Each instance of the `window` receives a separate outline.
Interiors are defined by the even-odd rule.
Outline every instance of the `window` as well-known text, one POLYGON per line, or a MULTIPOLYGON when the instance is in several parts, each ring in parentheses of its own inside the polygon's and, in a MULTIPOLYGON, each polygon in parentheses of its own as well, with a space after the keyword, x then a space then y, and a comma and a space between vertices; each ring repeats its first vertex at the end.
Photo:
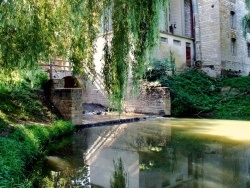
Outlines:
POLYGON ((237 53, 236 44, 236 40, 237 39, 233 38, 231 40, 231 53, 232 55, 236 55, 237 53))
POLYGON ((168 39, 164 37, 160 37, 160 41, 163 42, 168 42, 168 39))
POLYGON ((250 56, 250 43, 247 43, 247 52, 249 58, 250 56))
POLYGON ((177 40, 173 40, 174 45, 179 46, 181 46, 181 41, 177 40))
POLYGON ((236 16, 235 11, 230 11, 230 24, 231 28, 235 29, 236 27, 236 16))

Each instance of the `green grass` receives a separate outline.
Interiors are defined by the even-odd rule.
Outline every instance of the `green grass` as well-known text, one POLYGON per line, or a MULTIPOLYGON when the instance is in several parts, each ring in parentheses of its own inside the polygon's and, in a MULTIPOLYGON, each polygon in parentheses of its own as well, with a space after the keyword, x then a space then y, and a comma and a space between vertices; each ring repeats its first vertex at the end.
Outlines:
POLYGON ((43 122, 48 120, 53 119, 52 115, 49 110, 45 108, 40 98, 42 95, 42 86, 48 79, 48 75, 44 74, 41 70, 33 70, 31 71, 23 71, 7 73, 0 71, 0 120, 9 123, 19 121, 21 120, 26 121, 26 120, 33 121, 38 121, 43 122))
POLYGON ((24 174, 26 166, 35 160, 41 155, 44 150, 44 147, 52 141, 61 136, 72 132, 74 128, 73 124, 69 122, 62 121, 58 121, 49 126, 35 125, 16 125, 13 129, 13 133, 5 137, 0 137, 0 167, 0 187, 16 187, 20 186, 25 185, 25 187, 31 187, 32 183, 27 180, 25 174, 24 174))
POLYGON ((30 163, 35 161, 45 150, 46 146, 54 140, 61 136, 72 132, 74 128, 73 123, 60 120, 46 107, 45 107, 41 98, 45 96, 43 94, 42 85, 48 80, 48 76, 40 70, 31 70, 27 71, 18 71, 7 73, 3 71, 0 71, 0 145, 0 188, 23 187, 32 187, 32 183, 27 178, 25 172, 26 168, 30 163))

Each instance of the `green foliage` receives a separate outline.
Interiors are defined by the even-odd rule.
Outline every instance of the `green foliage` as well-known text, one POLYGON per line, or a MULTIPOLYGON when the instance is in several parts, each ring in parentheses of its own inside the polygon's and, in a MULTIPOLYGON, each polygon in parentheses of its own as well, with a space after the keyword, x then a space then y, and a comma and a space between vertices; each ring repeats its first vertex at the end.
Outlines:
POLYGON ((250 77, 226 78, 219 78, 215 79, 210 77, 201 71, 197 70, 189 70, 185 71, 179 75, 169 76, 166 72, 170 69, 164 61, 155 61, 152 65, 151 71, 147 73, 149 81, 159 81, 162 86, 169 87, 171 94, 171 99, 172 115, 178 117, 191 117, 196 116, 200 117, 204 116, 209 117, 225 119, 250 119, 250 107, 249 103, 250 95, 249 87, 250 81, 250 77), (227 93, 222 91, 226 89, 227 93))
POLYGON ((16 119, 39 121, 43 120, 50 119, 51 114, 48 114, 48 110, 43 107, 41 100, 40 102, 38 93, 41 93, 41 86, 48 80, 48 76, 40 70, 31 70, 29 71, 13 71, 8 74, 4 71, 0 71, 0 99, 1 97, 0 106, 0 119, 4 120, 4 121, 8 122, 12 121, 16 119))
POLYGON ((216 107, 215 114, 216 112, 216 117, 220 118, 229 119, 241 119, 250 120, 250 107, 249 103, 250 99, 250 90, 249 86, 250 82, 250 78, 248 75, 247 77, 229 78, 222 79, 221 82, 224 88, 227 88, 227 92, 223 95, 223 97, 216 106, 216 107))
POLYGON ((24 168, 37 157, 42 151, 42 149, 46 144, 62 135, 67 134, 73 131, 73 124, 68 122, 60 121, 56 121, 53 125, 49 126, 35 125, 19 125, 14 127, 14 132, 7 137, 0 137, 0 166, 1 164, 0 173, 0 187, 20 187, 24 185, 29 186, 29 182, 25 182, 24 168))
POLYGON ((250 90, 250 86, 249 88, 250 82, 250 77, 248 76, 244 77, 229 78, 223 79, 222 82, 223 86, 237 89, 241 92, 249 92, 250 90))
POLYGON ((178 116, 191 116, 198 113, 203 112, 210 112, 214 110, 215 104, 217 100, 216 85, 216 81, 199 71, 190 70, 185 72, 180 75, 173 77, 172 83, 168 82, 172 92, 172 105, 173 110, 172 111, 173 115, 178 116))
POLYGON ((9 127, 8 124, 0 120, 0 132, 2 132, 8 130, 9 127))
POLYGON ((170 53, 170 56, 162 60, 154 59, 150 62, 147 70, 145 75, 148 81, 159 81, 160 83, 164 83, 164 79, 165 80, 169 79, 169 75, 175 75, 175 61, 172 56, 172 53, 170 53))
POLYGON ((68 57, 75 56, 75 51, 79 50, 76 58, 80 58, 83 60, 83 55, 89 47, 83 39, 83 37, 86 33, 89 25, 87 24, 88 20, 92 18, 88 12, 82 10, 86 9, 86 1, 74 0, 69 1, 67 0, 62 1, 60 0, 51 1, 43 0, 16 0, 18 1, 9 0, 7 1, 2 1, 0 5, 0 13, 1 17, 0 24, 0 34, 1 38, 0 45, 0 66, 8 70, 37 67, 39 63, 46 61, 50 58, 57 56, 68 58, 68 57), (81 49, 77 50, 80 45, 81 49))
POLYGON ((246 95, 242 95, 230 97, 230 98, 222 102, 217 106, 215 111, 216 115, 217 118, 226 119, 231 119, 246 120, 250 120, 250 107, 249 103, 250 99, 250 95, 248 94, 246 95))
POLYGON ((123 98, 128 76, 128 67, 130 66, 132 71, 134 86, 137 86, 144 73, 147 56, 150 53, 158 39, 159 27, 160 10, 165 8, 168 3, 166 0, 141 0, 139 1, 129 0, 56 0, 52 1, 44 0, 9 0, 5 1, 0 1, 0 67, 8 71, 23 69, 28 69, 36 67, 40 64, 48 62, 50 58, 59 57, 70 60, 72 65, 74 74, 87 74, 86 68, 95 74, 93 60, 93 56, 96 51, 96 47, 95 43, 99 33, 99 28, 101 24, 101 18, 107 10, 112 9, 112 31, 113 29, 112 39, 107 38, 104 50, 104 77, 106 89, 115 105, 121 110, 121 102, 123 98), (135 58, 131 60, 131 53, 135 58))
MULTIPOLYGON (((246 39, 247 35, 247 34, 249 30, 250 26, 250 15, 249 13, 245 15, 242 20, 243 35, 246 39)), ((245 0, 246 7, 249 9, 250 7, 250 0, 245 0)))
POLYGON ((124 170, 123 161, 122 163, 121 157, 116 164, 115 160, 114 163, 114 171, 113 176, 110 181, 110 187, 113 188, 125 188, 127 187, 126 183, 127 185, 127 174, 124 170))
MULTIPOLYGON (((142 77, 145 71, 145 66, 149 52, 151 52, 159 37, 159 27, 160 9, 166 7, 166 1, 162 0, 143 0, 139 1, 117 0, 107 0, 103 15, 110 10, 112 5, 112 18, 113 36, 111 40, 109 36, 105 36, 106 42, 104 48, 104 64, 103 73, 105 85, 105 88, 115 106, 121 111, 125 88, 126 89, 129 70, 131 70, 134 88, 138 87, 138 82, 142 77), (131 60, 131 54, 134 56, 131 60)), ((104 28, 106 28, 104 22, 104 28)))

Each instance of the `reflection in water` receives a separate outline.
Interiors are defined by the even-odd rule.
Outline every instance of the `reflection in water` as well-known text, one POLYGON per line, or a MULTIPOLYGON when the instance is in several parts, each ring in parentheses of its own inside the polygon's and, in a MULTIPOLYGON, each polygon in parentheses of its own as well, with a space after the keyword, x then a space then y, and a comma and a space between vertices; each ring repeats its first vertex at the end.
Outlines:
POLYGON ((89 181, 88 176, 83 175, 87 173, 87 169, 83 167, 81 168, 73 169, 67 168, 67 169, 56 172, 57 171, 51 171, 50 177, 47 177, 42 181, 41 186, 42 187, 46 188, 51 187, 62 188, 69 187, 84 187, 89 184, 89 181))
POLYGON ((51 164, 50 168, 57 172, 53 174, 51 180, 56 185, 64 179, 64 183, 70 182, 72 187, 80 187, 75 183, 79 182, 90 181, 91 187, 110 187, 112 182, 123 182, 122 172, 118 178, 113 178, 116 173, 120 163, 116 163, 115 169, 113 161, 122 161, 122 166, 123 172, 126 172, 127 183, 127 187, 134 188, 149 188, 153 187, 157 188, 174 187, 202 188, 239 187, 246 188, 250 186, 250 122, 240 121, 205 120, 189 119, 160 119, 136 123, 111 126, 95 127, 83 129, 76 133, 72 142, 69 146, 57 151, 51 155, 57 157, 48 157, 47 164, 51 164))
POLYGON ((116 164, 115 160, 114 162, 113 160, 114 164, 114 170, 113 175, 110 180, 110 187, 113 188, 126 188, 127 186, 128 179, 127 178, 127 174, 124 169, 123 163, 121 159, 121 157, 116 164))

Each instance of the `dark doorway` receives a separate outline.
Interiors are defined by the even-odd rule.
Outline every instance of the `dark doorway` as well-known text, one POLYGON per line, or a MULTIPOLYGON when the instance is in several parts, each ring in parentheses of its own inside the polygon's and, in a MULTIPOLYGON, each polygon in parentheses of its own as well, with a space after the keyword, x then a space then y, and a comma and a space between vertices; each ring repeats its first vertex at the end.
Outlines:
POLYGON ((186 65, 187 67, 191 67, 191 48, 189 43, 187 43, 186 46, 186 65))

